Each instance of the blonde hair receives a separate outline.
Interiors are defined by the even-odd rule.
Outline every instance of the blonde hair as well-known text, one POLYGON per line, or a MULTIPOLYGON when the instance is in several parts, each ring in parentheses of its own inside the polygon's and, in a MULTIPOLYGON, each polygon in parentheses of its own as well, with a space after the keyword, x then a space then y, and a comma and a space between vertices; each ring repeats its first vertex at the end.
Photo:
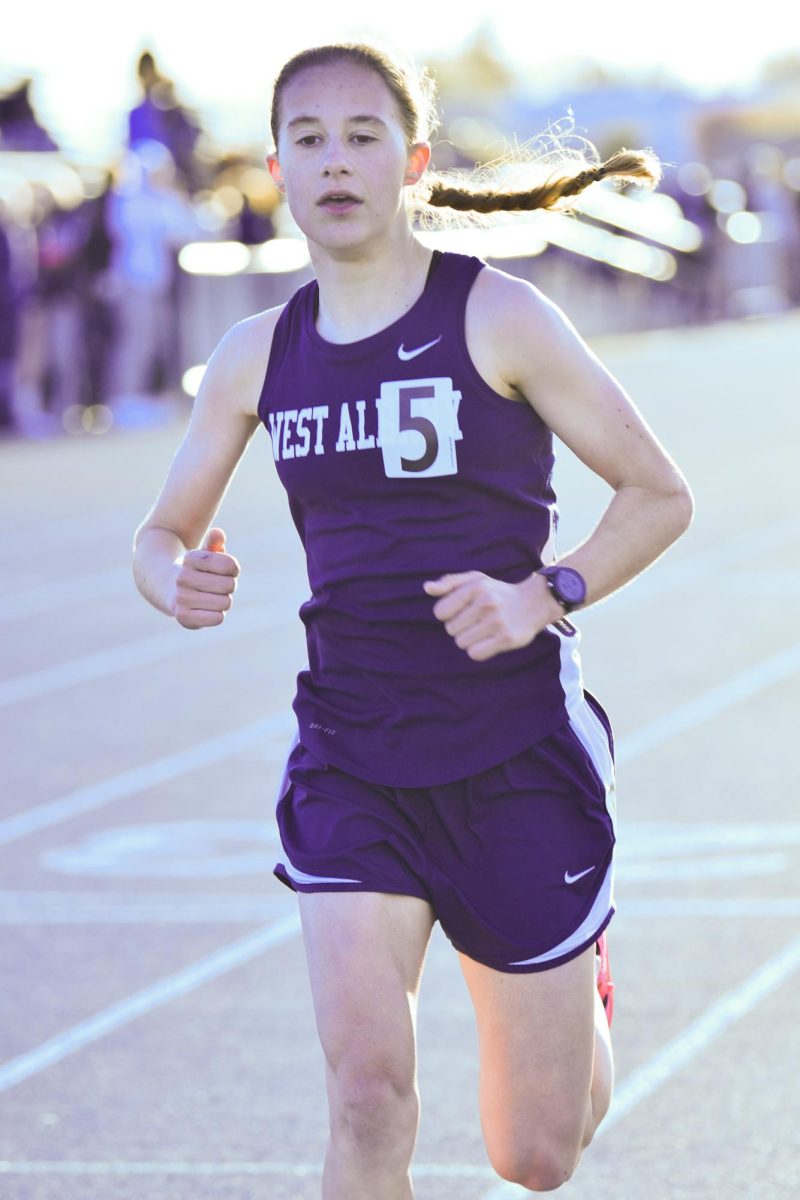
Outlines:
MULTIPOLYGON (((417 186, 409 190, 409 203, 424 226, 459 223, 455 214, 466 214, 482 223, 480 214, 547 209, 570 213, 569 200, 594 183, 608 178, 654 189, 661 180, 662 168, 652 149, 636 150, 622 148, 603 161, 594 146, 586 138, 572 138, 581 143, 580 149, 568 146, 562 122, 522 146, 511 149, 501 158, 468 172, 463 170, 426 171, 417 186), (509 186, 510 176, 516 176, 520 183, 509 186)), ((286 62, 275 80, 270 117, 271 133, 277 150, 282 96, 287 83, 304 69, 348 60, 379 74, 395 99, 409 148, 418 141, 431 141, 439 124, 435 82, 425 67, 421 69, 380 47, 366 43, 335 43, 303 50, 286 62)))

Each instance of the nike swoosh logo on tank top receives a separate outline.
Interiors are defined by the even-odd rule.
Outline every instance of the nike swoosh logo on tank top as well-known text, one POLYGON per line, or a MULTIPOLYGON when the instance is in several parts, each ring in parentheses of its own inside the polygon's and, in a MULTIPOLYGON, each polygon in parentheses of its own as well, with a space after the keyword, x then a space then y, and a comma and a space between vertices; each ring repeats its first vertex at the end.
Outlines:
POLYGON ((437 338, 419 347, 412 350, 405 350, 403 344, 400 345, 397 351, 398 358, 404 361, 411 360, 437 344, 442 340, 442 333, 437 338))

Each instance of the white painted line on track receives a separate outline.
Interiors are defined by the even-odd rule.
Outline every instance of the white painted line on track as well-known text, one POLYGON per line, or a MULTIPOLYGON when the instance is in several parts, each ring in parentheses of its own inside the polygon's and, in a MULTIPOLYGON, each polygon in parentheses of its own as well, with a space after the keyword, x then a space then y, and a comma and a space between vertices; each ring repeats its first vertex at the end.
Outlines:
MULTIPOLYGON (((286 915, 293 906, 292 895, 270 891, 270 893, 195 893, 179 891, 162 893, 135 893, 20 890, 0 892, 0 926, 5 925, 245 923, 261 923, 279 915, 286 915)), ((760 897, 640 897, 620 899, 620 910, 625 919, 684 918, 738 919, 747 918, 797 918, 800 914, 800 896, 760 897)))
POLYGON ((784 983, 800 968, 800 939, 798 937, 741 983, 725 993, 702 1014, 641 1067, 632 1072, 619 1087, 609 1112, 597 1133, 605 1133, 637 1105, 673 1076, 715 1040, 732 1024, 746 1015, 784 983))
POLYGON ((146 515, 141 506, 107 510, 82 512, 65 517, 35 520, 18 526, 15 522, 11 530, 11 536, 0 535, 0 550, 7 548, 10 553, 19 542, 41 545, 43 540, 52 538, 66 542, 73 546, 85 540, 102 536, 118 534, 121 529, 129 530, 131 544, 136 529, 146 515))
POLYGON ((294 910, 297 902, 284 886, 280 892, 249 894, 235 892, 223 894, 211 892, 121 893, 113 891, 82 892, 72 891, 0 891, 0 925, 129 924, 237 923, 262 924, 277 916, 283 916, 294 910))
POLYGON ((33 1049, 0 1065, 0 1093, 7 1090, 165 1003, 191 992, 202 985, 257 957, 265 951, 294 937, 300 930, 299 911, 218 950, 183 969, 152 984, 104 1010, 64 1031, 33 1049))
MULTIPOLYGON (((695 587, 698 581, 713 575, 727 565, 736 566, 737 572, 746 575, 764 564, 764 555, 776 555, 788 544, 796 543, 800 538, 800 527, 795 514, 785 519, 726 539, 709 547, 698 550, 666 555, 664 560, 659 560, 627 585, 603 601, 575 614, 578 624, 602 614, 608 609, 611 613, 618 608, 640 603, 667 592, 684 587, 695 587)), ((690 532, 688 540, 693 541, 690 532)))
MULTIPOLYGON (((289 1178, 321 1176, 323 1164, 239 1161, 217 1162, 77 1161, 42 1160, 17 1162, 5 1160, 0 1162, 0 1174, 34 1175, 107 1176, 165 1175, 213 1177, 242 1175, 253 1176, 270 1176, 279 1175, 289 1178)), ((497 1174, 489 1167, 474 1166, 467 1164, 422 1163, 411 1165, 412 1176, 423 1178, 494 1178, 497 1174)))
POLYGON ((715 717, 732 706, 757 694, 774 684, 782 682, 800 671, 800 643, 797 643, 757 663, 734 677, 643 726, 626 737, 618 744, 617 763, 626 762, 687 731, 715 717))
MULTIPOLYGON (((123 773, 0 821, 0 845, 7 843, 117 799, 131 796, 141 789, 176 777, 199 766, 225 758, 258 744, 262 738, 276 732, 286 732, 287 737, 294 728, 294 720, 281 713, 265 721, 199 744, 175 755, 171 755, 123 773)), ((790 649, 768 659, 688 703, 676 708, 616 742, 617 763, 627 762, 699 723, 718 715, 726 709, 796 672, 800 667, 800 643, 790 649)))
POLYGON ((696 898, 636 898, 620 901, 619 907, 625 918, 651 918, 670 917, 739 919, 744 918, 797 918, 800 914, 800 897, 696 898))
MULTIPOLYGON (((745 572, 749 563, 762 569, 765 554, 777 554, 800 536, 797 519, 793 516, 765 527, 732 536, 709 547, 659 561, 655 570, 649 569, 606 601, 581 612, 581 620, 604 612, 610 602, 612 609, 686 586, 696 586, 698 580, 714 574, 730 563, 745 572)), ((58 579, 0 595, 0 621, 29 618, 48 611, 59 610, 66 605, 106 599, 114 595, 135 595, 131 566, 127 565, 58 579)), ((244 566, 240 583, 263 585, 263 594, 267 594, 267 586, 274 584, 274 572, 253 572, 245 567, 248 556, 261 556, 264 551, 264 538, 250 535, 242 542, 237 537, 236 556, 244 566)), ((272 555, 284 553, 290 540, 295 554, 299 545, 293 527, 288 526, 286 539, 278 538, 277 531, 270 537, 269 548, 272 555)))
MULTIPOLYGON (((257 744, 277 731, 291 732, 295 720, 288 713, 280 715, 151 763, 4 821, 0 827, 0 843, 9 841, 176 776, 205 763, 214 762, 257 744)), ((300 932, 299 916, 289 918, 172 977, 139 993, 0 1068, 0 1092, 172 997, 193 988, 266 948, 266 944, 221 968, 210 966, 203 975, 203 964, 221 962, 239 946, 247 946, 280 927, 283 941, 300 932)), ((620 1088, 615 1106, 601 1129, 606 1128, 618 1112, 626 1111, 667 1078, 661 1065, 666 1052, 682 1065, 774 987, 800 963, 800 941, 789 955, 790 970, 771 963, 741 990, 728 994, 646 1067, 620 1088), (774 980, 765 992, 761 979, 774 980)), ((800 666, 800 644, 772 657, 653 722, 623 740, 618 747, 618 761, 627 761, 795 672, 800 666)), ((522 1188, 511 1192, 494 1190, 485 1200, 526 1193, 522 1188)))
MULTIPOLYGON (((235 943, 76 1026, 34 1050, 0 1067, 0 1092, 7 1089, 164 1002, 190 991, 294 935, 299 927, 299 914, 235 943)), ((678 1072, 721 1035, 729 1026, 749 1013, 800 969, 800 939, 796 939, 739 985, 724 994, 683 1031, 618 1086, 610 1112, 595 1135, 597 1139, 678 1072)), ((4 1161, 0 1163, 1 1174, 126 1175, 172 1174, 187 1175, 317 1175, 322 1171, 318 1164, 251 1163, 247 1162, 203 1163, 4 1161)), ((455 1164, 416 1164, 411 1173, 421 1176, 452 1176, 495 1177, 490 1168, 455 1164)), ((487 1192, 482 1200, 509 1200, 530 1195, 528 1190, 504 1181, 487 1192)))
MULTIPOLYGON (((797 938, 741 983, 724 994, 647 1062, 633 1072, 617 1087, 610 1110, 595 1134, 595 1140, 606 1133, 634 1108, 674 1076, 721 1035, 729 1026, 749 1013, 762 1001, 790 978, 800 967, 800 938, 797 938)), ((482 1200, 513 1200, 518 1197, 530 1197, 530 1190, 505 1181, 486 1192, 482 1200)))
POLYGON ((680 857, 693 853, 705 855, 712 851, 796 846, 800 846, 800 821, 731 822, 730 818, 724 822, 695 822, 650 820, 628 823, 625 844, 621 852, 625 859, 646 855, 659 858, 680 857))
MULTIPOLYGON (((754 665, 726 682, 647 724, 616 744, 617 763, 623 763, 719 714, 740 701, 749 698, 773 684, 789 678, 800 670, 800 642, 754 665)), ((91 654, 62 664, 0 682, 0 706, 14 704, 110 675, 119 671, 139 667, 186 651, 191 648, 184 635, 191 631, 181 630, 131 642, 116 648, 91 654)), ((272 627, 278 622, 288 622, 296 617, 296 605, 290 609, 284 602, 267 605, 254 605, 238 612, 236 622, 214 628, 215 639, 226 641, 272 627)))
MULTIPOLYGON (((104 601, 116 595, 129 600, 138 607, 142 607, 130 564, 100 571, 83 573, 61 578, 0 594, 0 622, 36 617, 46 612, 63 610, 66 606, 96 601, 104 601)), ((277 572, 246 568, 239 580, 237 595, 241 597, 241 590, 256 591, 263 597, 269 596, 275 585, 277 572)), ((242 563, 248 559, 262 561, 264 553, 264 540, 252 538, 242 546, 237 538, 236 556, 242 563)), ((297 554, 300 543, 289 548, 285 540, 272 536, 269 545, 271 554, 276 558, 287 552, 297 554)), ((280 580, 282 588, 287 583, 283 571, 280 580)), ((303 586, 302 572, 298 571, 298 578, 303 586)))
MULTIPOLYGON (((245 894, 139 893, 132 894, 22 891, 0 893, 0 926, 7 925, 249 923, 263 922, 289 908, 293 898, 274 894, 253 895, 245 894)), ((755 918, 797 918, 800 914, 800 897, 707 898, 665 897, 620 900, 620 909, 626 921, 630 918, 648 919, 670 917, 728 919, 755 918)))
POLYGON ((66 605, 95 600, 103 600, 131 589, 133 583, 131 569, 114 568, 50 582, 0 596, 0 621, 20 620, 40 615, 44 612, 62 609, 66 605))
POLYGON ((186 749, 163 757, 89 786, 78 789, 62 797, 0 821, 0 846, 103 806, 111 801, 131 797, 146 788, 156 786, 204 766, 214 764, 244 751, 262 746, 265 740, 276 735, 290 737, 296 726, 295 714, 290 710, 248 726, 205 740, 186 749))
MULTIPOLYGON (((145 665, 197 649, 199 644, 191 639, 201 632, 209 633, 214 642, 225 642, 247 635, 264 631, 297 619, 297 610, 302 600, 291 603, 284 598, 279 601, 249 605, 236 611, 236 619, 204 631, 190 630, 174 626, 168 632, 134 640, 106 650, 97 651, 63 663, 0 681, 0 706, 14 704, 48 695, 76 685, 97 680, 124 670, 140 668, 145 665)), ((210 639, 204 649, 214 644, 210 639)))
POLYGON ((782 852, 748 855, 725 856, 706 853, 699 857, 682 861, 670 856, 662 860, 651 857, 638 862, 621 854, 619 860, 619 874, 625 881, 650 883, 660 880, 670 881, 744 878, 784 872, 790 861, 789 856, 782 852))

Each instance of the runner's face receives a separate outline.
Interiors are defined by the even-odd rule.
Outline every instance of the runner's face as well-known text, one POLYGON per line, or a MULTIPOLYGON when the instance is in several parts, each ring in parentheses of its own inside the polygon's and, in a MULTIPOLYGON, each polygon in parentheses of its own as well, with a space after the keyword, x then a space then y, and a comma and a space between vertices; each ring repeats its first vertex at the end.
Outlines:
POLYGON ((267 159, 274 181, 285 191, 293 218, 310 240, 331 251, 351 252, 386 234, 398 222, 408 225, 403 196, 403 184, 415 182, 426 166, 430 151, 425 142, 409 149, 395 99, 379 74, 358 64, 346 61, 304 69, 287 84, 282 94, 278 152, 267 159))

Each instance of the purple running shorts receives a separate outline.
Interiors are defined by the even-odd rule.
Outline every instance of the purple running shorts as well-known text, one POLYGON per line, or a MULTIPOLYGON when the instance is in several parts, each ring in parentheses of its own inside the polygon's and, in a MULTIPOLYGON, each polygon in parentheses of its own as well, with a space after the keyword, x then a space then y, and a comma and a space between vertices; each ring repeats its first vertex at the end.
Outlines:
POLYGON ((415 895, 429 902, 448 939, 458 951, 499 971, 521 973, 548 969, 567 961, 590 947, 614 915, 613 856, 615 837, 613 738, 607 716, 594 697, 587 693, 556 731, 513 758, 469 778, 429 788, 391 788, 367 782, 321 762, 296 740, 290 752, 278 795, 276 818, 286 861, 275 864, 274 875, 289 888, 298 892, 369 891, 415 895))

